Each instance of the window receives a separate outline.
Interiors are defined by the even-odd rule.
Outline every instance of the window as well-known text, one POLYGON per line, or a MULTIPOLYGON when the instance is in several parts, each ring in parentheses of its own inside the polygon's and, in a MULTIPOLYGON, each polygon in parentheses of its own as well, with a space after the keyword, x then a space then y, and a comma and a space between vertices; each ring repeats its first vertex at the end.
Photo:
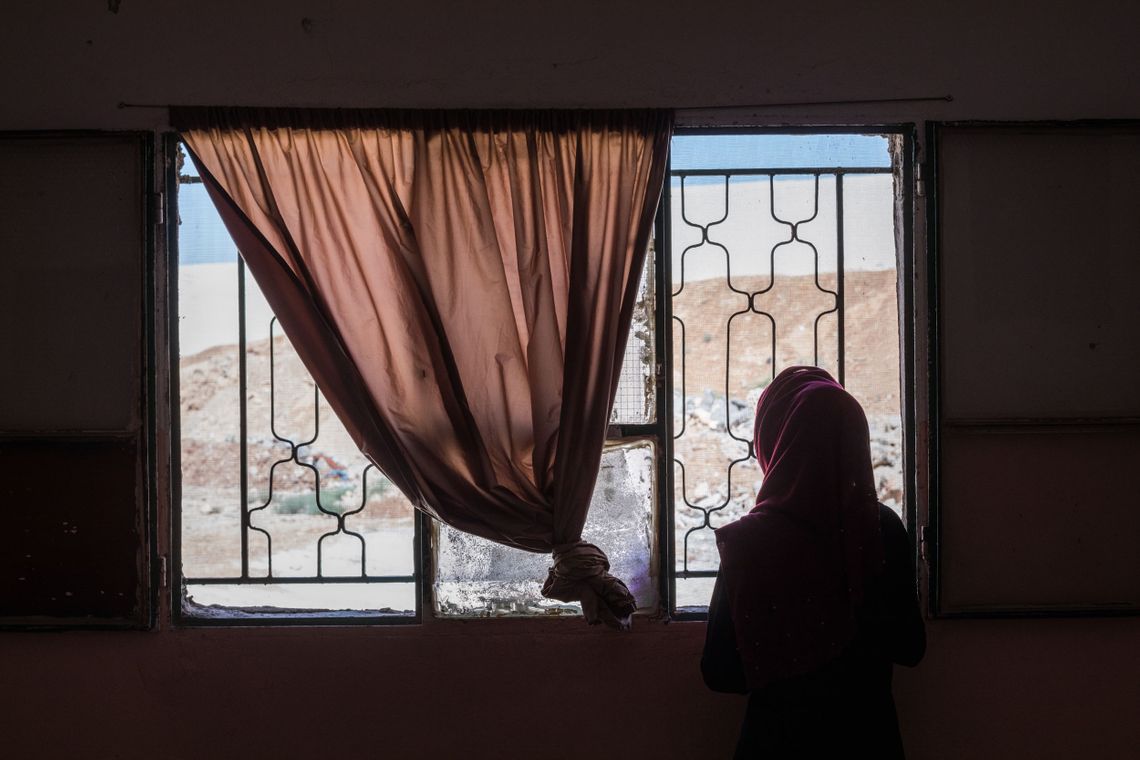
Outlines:
MULTIPOLYGON (((550 557, 507 548, 435 523, 422 515, 357 450, 297 356, 253 278, 248 274, 189 157, 177 146, 178 417, 181 496, 178 514, 176 565, 182 572, 181 620, 188 622, 267 620, 403 622, 422 615, 424 578, 434 578, 432 613, 446 617, 578 614, 579 606, 545 599, 540 592, 550 557)), ((614 571, 628 583, 642 609, 658 608, 656 517, 657 438, 653 359, 652 265, 641 279, 641 300, 628 345, 611 440, 603 456, 595 500, 584 534, 607 550, 614 571)))
MULTIPOLYGON (((845 383, 867 408, 881 499, 900 510, 904 493, 898 278, 901 134, 681 132, 675 137, 655 242, 646 266, 585 538, 601 546, 646 613, 664 608, 682 616, 702 613, 718 564, 711 530, 750 509, 761 478, 749 445, 755 399, 777 370, 794 363, 820 364, 845 383)), ((549 557, 507 548, 449 528, 419 515, 393 486, 359 454, 301 364, 231 242, 188 158, 179 150, 177 172, 178 325, 181 504, 176 542, 183 580, 182 620, 196 622, 248 619, 392 622, 416 620, 426 607, 437 618, 577 614, 579 608, 541 597, 549 557)))
POLYGON ((181 503, 176 544, 183 585, 183 619, 309 618, 319 611, 322 618, 408 619, 416 616, 422 575, 415 560, 423 523, 403 496, 360 454, 301 363, 252 277, 248 274, 189 159, 179 146, 177 157, 178 402, 181 503))
MULTIPOLYGON (((612 572, 627 584, 641 611, 654 612, 660 603, 658 495, 660 490, 658 458, 665 427, 659 423, 655 342, 654 252, 651 248, 641 280, 638 305, 635 309, 613 410, 610 433, 582 538, 600 546, 609 556, 612 572)), ((435 523, 434 601, 436 614, 451 617, 578 614, 579 606, 545 598, 540 593, 551 558, 511 548, 435 523)))
POLYGON ((671 412, 670 467, 672 600, 675 614, 701 613, 708 602, 719 561, 713 531, 744 513, 753 506, 762 477, 752 451, 753 412, 761 391, 782 368, 797 364, 815 364, 827 369, 862 402, 870 422, 873 463, 881 501, 901 512, 905 490, 897 262, 904 247, 896 209, 901 207, 902 134, 681 131, 673 140, 670 175, 663 204, 668 261, 659 282, 666 299, 671 412))

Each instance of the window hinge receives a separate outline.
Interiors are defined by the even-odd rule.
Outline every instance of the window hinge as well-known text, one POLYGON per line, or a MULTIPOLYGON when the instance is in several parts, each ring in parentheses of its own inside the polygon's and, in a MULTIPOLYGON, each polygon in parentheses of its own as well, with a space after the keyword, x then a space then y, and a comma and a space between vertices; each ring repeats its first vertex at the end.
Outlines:
POLYGON ((164 194, 161 192, 152 193, 151 199, 152 203, 152 214, 156 224, 160 225, 164 224, 164 194))
POLYGON ((169 584, 168 567, 168 559, 166 555, 159 555, 159 572, 160 588, 167 588, 169 584))
POLYGON ((925 197, 925 187, 924 164, 918 162, 915 166, 915 192, 917 197, 925 197))
POLYGON ((925 564, 927 561, 927 537, 926 539, 927 526, 919 526, 919 550, 920 558, 925 564))

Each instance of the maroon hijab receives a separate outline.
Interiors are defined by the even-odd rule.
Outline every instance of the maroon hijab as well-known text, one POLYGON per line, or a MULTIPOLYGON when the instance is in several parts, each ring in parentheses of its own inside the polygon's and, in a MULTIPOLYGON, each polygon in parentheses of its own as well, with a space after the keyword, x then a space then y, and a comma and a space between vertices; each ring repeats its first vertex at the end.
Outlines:
POLYGON ((774 680, 811 672, 837 656, 856 634, 856 617, 869 581, 882 571, 883 555, 866 417, 859 403, 823 370, 812 367, 792 367, 782 371, 762 393, 757 408, 754 437, 756 456, 765 475, 754 509, 744 517, 715 531, 721 558, 721 574, 749 687, 755 689, 774 680))

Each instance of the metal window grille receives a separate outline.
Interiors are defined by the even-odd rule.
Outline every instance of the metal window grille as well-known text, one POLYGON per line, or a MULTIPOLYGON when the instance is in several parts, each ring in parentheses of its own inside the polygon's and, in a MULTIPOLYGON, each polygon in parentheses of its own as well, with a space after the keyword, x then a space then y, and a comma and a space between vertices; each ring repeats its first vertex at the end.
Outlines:
MULTIPOLYGON (((376 519, 377 494, 386 499, 381 508, 399 508, 398 499, 406 502, 376 468, 362 459, 338 456, 348 438, 258 293, 257 308, 250 307, 248 287, 255 287, 240 257, 234 257, 221 273, 236 272, 236 283, 227 282, 222 300, 236 294, 224 308, 235 310, 236 342, 201 350, 192 346, 193 360, 206 367, 201 377, 189 378, 201 385, 224 385, 231 401, 224 416, 225 432, 208 441, 187 439, 187 418, 199 411, 193 382, 177 382, 180 374, 187 372, 186 357, 181 358, 172 396, 180 408, 173 411, 179 423, 180 506, 176 511, 175 567, 183 568, 189 551, 182 527, 203 517, 188 510, 227 514, 226 526, 210 533, 218 536, 217 561, 191 561, 181 579, 184 594, 178 619, 193 624, 312 622, 345 623, 412 622, 420 616, 422 589, 421 560, 425 518, 408 505, 407 516, 400 512, 401 556, 408 555, 410 562, 385 559, 384 553, 392 551, 394 536, 381 536, 383 524, 376 519), (269 589, 267 601, 202 605, 185 597, 186 590, 198 590, 257 600, 269 589), (401 583, 408 602, 394 609, 386 603, 366 601, 376 597, 369 589, 394 588, 401 583), (191 493, 206 480, 237 481, 202 496, 191 493), (297 593, 309 594, 305 604, 272 601, 277 593, 282 600, 297 599, 297 593), (226 355, 225 364, 209 363, 212 352, 226 355), (376 571, 398 565, 412 572, 376 571), (304 556, 291 565, 280 558, 304 556)), ((168 175, 171 188, 201 183, 195 175, 179 173, 179 160, 168 175)), ((178 253, 177 225, 173 225, 170 248, 178 253)), ((172 326, 177 350, 179 321, 172 326)), ((175 304, 172 317, 184 318, 175 304)))
POLYGON ((251 439, 248 420, 248 400, 252 397, 247 380, 247 345, 245 325, 245 292, 246 270, 243 262, 238 259, 238 310, 241 315, 238 347, 239 365, 240 422, 239 465, 241 502, 240 543, 240 575, 228 577, 185 577, 184 582, 188 585, 418 583, 418 573, 407 575, 368 574, 367 569, 367 539, 363 534, 349 528, 346 521, 366 509, 369 493, 369 480, 384 477, 369 463, 359 471, 359 502, 350 506, 329 504, 328 487, 322 488, 322 468, 317 465, 329 459, 321 454, 307 453, 320 439, 321 393, 312 380, 312 433, 308 436, 289 435, 279 429, 277 369, 277 358, 282 340, 276 317, 271 317, 269 331, 269 434, 273 440, 288 447, 288 454, 271 462, 267 475, 256 489, 250 481, 249 451, 259 444, 251 439), (313 486, 309 494, 316 511, 336 520, 335 528, 320 535, 315 542, 316 571, 314 575, 275 575, 273 568, 273 535, 271 530, 254 524, 257 514, 268 510, 274 503, 274 475, 282 468, 296 467, 311 474, 313 486), (358 543, 360 572, 356 574, 325 574, 323 550, 326 541, 338 536, 353 537, 358 543), (266 547, 264 574, 250 571, 250 538, 252 533, 263 535, 266 547), (251 498, 259 491, 265 494, 262 498, 251 498))
MULTIPOLYGON (((751 441, 752 414, 757 393, 782 367, 794 362, 826 366, 844 383, 848 376, 844 185, 859 177, 892 174, 892 167, 837 166, 796 168, 670 169, 655 244, 629 341, 610 430, 610 439, 647 437, 657 442, 657 545, 661 551, 660 594, 682 617, 693 612, 678 594, 677 582, 710 581, 717 575, 712 529, 731 520, 754 499, 759 477, 751 441), (776 261, 793 247, 811 258, 810 272, 798 277, 799 289, 786 293, 776 261), (758 236, 727 234, 741 219, 761 219, 768 232, 758 236), (700 490, 714 467, 726 487, 715 493, 700 490), (723 271, 718 277, 700 276, 712 253, 723 271), (798 184, 800 201, 789 204, 785 196, 790 184, 798 184), (741 386, 741 372, 758 382, 749 391, 741 386), (702 460, 698 449, 712 445, 716 455, 702 460), (754 195, 742 203, 743 186, 754 195), (718 200, 711 212, 707 201, 715 195, 718 200)), ((355 474, 361 485, 352 504, 326 498, 330 464, 311 456, 322 436, 322 401, 314 383, 310 389, 312 430, 293 430, 282 424, 278 367, 287 344, 270 315, 268 350, 268 420, 251 427, 249 404, 256 389, 248 382, 245 266, 238 260, 239 362, 240 429, 237 450, 240 474, 239 560, 236 573, 193 575, 182 579, 187 586, 415 583, 416 617, 421 611, 423 557, 428 557, 426 518, 414 513, 414 571, 410 574, 368 573, 368 558, 373 554, 366 535, 353 528, 353 519, 363 511, 376 470, 365 465, 355 474), (313 539, 314 573, 299 574, 274 570, 274 531, 260 521, 274 506, 273 475, 284 471, 301 472, 311 479, 310 508, 328 521, 330 528, 313 539), (354 541, 359 552, 358 573, 326 572, 324 546, 334 540, 354 541), (261 469, 250 467, 250 454, 260 446, 277 454, 261 469), (256 561, 251 546, 265 546, 264 561, 256 561)), ((299 616, 310 623, 324 613, 299 616)), ((360 622, 376 622, 377 616, 367 614, 360 622)))
POLYGON ((893 167, 845 166, 772 168, 670 169, 662 205, 664 254, 659 260, 658 290, 664 294, 661 345, 669 348, 664 395, 670 400, 665 493, 670 495, 665 563, 671 569, 669 594, 676 616, 700 615, 718 567, 713 530, 751 509, 761 478, 752 443, 753 410, 760 391, 783 367, 801 363, 826 367, 843 384, 848 376, 845 238, 845 186, 860 178, 881 175, 890 183, 893 167), (794 250, 797 257, 811 261, 797 274, 783 274, 779 261, 794 250), (695 582, 698 594, 679 593, 679 585, 695 582), (799 199, 788 203, 793 186, 799 199))

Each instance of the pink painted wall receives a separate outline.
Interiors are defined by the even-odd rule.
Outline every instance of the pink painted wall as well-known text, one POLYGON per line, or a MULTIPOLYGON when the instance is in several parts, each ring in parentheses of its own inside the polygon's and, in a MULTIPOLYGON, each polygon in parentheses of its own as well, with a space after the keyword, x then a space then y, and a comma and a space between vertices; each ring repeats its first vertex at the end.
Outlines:
MULTIPOLYGON (((1100 1, 919 3, 589 2, 558 6, 531 2, 450 3, 432 0, 398 6, 368 2, 186 3, 124 0, 120 3, 37 2, 4 9, 0 32, 0 129, 161 129, 164 110, 117 110, 118 103, 367 106, 684 106, 953 94, 953 103, 785 108, 717 116, 757 123, 872 123, 956 119, 1140 118, 1134 33, 1140 18, 1136 3, 1100 1)), ((435 623, 399 629, 280 629, 172 630, 165 620, 158 632, 0 633, 0 754, 7 757, 572 757, 591 751, 630 757, 723 758, 731 749, 741 700, 706 693, 696 672, 703 626, 642 622, 626 637, 564 621, 435 623)), ((1128 756, 1140 742, 1135 714, 1140 703, 1140 619, 931 621, 929 654, 919 669, 898 673, 896 690, 906 743, 912 758, 1128 756)))

